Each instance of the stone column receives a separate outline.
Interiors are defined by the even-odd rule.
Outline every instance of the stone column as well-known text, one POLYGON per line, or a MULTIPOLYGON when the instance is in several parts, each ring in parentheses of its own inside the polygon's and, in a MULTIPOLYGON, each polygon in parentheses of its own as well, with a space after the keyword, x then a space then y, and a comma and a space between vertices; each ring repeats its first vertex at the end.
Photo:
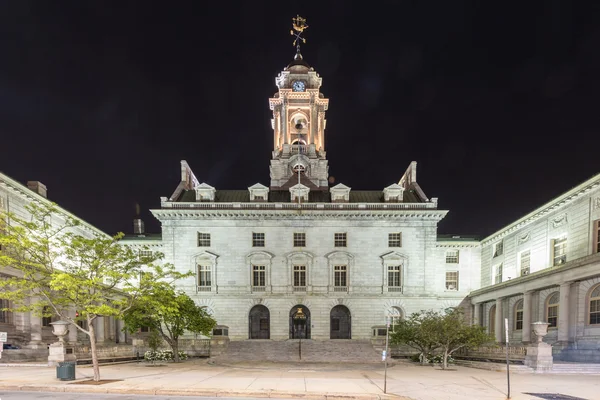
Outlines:
POLYGON ((570 288, 571 282, 561 283, 559 294, 560 298, 558 314, 558 342, 569 342, 569 300, 570 288))
POLYGON ((105 338, 104 317, 99 316, 101 317, 97 317, 94 323, 95 323, 96 333, 96 343, 103 343, 105 340, 105 338))
POLYGON ((36 315, 32 312, 30 312, 31 336, 30 345, 39 345, 42 340, 42 317, 36 315))
POLYGON ((473 306, 473 325, 478 326, 482 325, 481 324, 480 318, 481 312, 481 303, 475 303, 473 306))
POLYGON ((522 338, 522 342, 526 344, 531 343, 531 325, 532 319, 531 321, 532 312, 531 308, 532 302, 532 297, 533 291, 528 291, 524 293, 523 302, 523 315, 522 338))
POLYGON ((503 298, 496 298, 495 323, 495 340, 498 344, 503 342, 503 331, 504 331, 502 303, 503 298))
POLYGON ((124 331, 122 330, 124 326, 123 321, 116 319, 115 322, 116 328, 118 331, 118 343, 122 344, 126 344, 126 336, 124 331))

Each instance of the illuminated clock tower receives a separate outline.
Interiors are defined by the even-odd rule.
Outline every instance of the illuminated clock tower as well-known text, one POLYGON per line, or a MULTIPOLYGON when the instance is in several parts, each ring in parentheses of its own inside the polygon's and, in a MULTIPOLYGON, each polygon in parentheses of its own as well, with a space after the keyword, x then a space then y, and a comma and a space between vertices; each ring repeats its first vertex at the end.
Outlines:
MULTIPOLYGON (((326 158, 324 133, 326 125, 325 113, 329 102, 320 91, 322 80, 318 73, 303 60, 298 42, 297 51, 293 61, 277 76, 275 81, 279 91, 269 100, 270 108, 273 112, 272 125, 274 146, 270 168, 271 190, 286 190, 299 182, 313 190, 328 190, 328 162, 326 158)), ((297 41, 305 41, 297 33, 297 41)))

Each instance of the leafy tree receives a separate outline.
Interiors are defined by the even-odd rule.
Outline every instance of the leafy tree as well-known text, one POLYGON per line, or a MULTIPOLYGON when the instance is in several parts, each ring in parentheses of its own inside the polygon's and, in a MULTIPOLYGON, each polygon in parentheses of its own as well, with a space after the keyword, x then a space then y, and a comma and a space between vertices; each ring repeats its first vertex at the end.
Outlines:
POLYGON ((394 330, 391 334, 390 341, 393 344, 405 344, 419 351, 422 356, 420 359, 423 365, 427 363, 427 358, 439 345, 434 339, 434 330, 437 328, 439 315, 433 311, 422 311, 419 313, 414 313, 406 319, 400 320, 395 326, 394 330))
POLYGON ((463 348, 475 347, 494 340, 494 338, 487 334, 484 327, 472 325, 466 320, 460 309, 452 309, 443 314, 439 314, 435 321, 435 327, 432 331, 432 339, 443 352, 442 364, 442 368, 446 370, 448 357, 458 349, 463 348))
POLYGON ((0 280, 0 298, 11 300, 11 311, 30 311, 38 315, 48 315, 48 307, 63 320, 71 322, 71 326, 88 335, 90 341, 95 382, 100 379, 96 342, 96 334, 93 322, 100 316, 122 318, 124 313, 143 297, 147 288, 140 284, 139 276, 142 270, 151 270, 156 280, 173 280, 182 276, 169 265, 160 266, 156 263, 163 257, 160 253, 140 259, 137 252, 119 242, 124 234, 120 233, 112 237, 86 226, 66 212, 62 211, 53 203, 39 202, 25 206, 31 217, 24 218, 10 213, 0 214, 0 221, 6 221, 0 231, 0 267, 16 271, 15 276, 0 280), (81 326, 76 323, 84 319, 88 324, 81 326), (71 313, 77 309, 76 317, 71 313))
POLYGON ((196 305, 192 299, 182 291, 178 291, 169 283, 156 280, 152 274, 144 274, 141 284, 151 288, 139 303, 127 311, 124 316, 125 327, 131 334, 143 326, 147 326, 151 329, 158 331, 172 349, 175 362, 179 362, 179 338, 187 331, 194 333, 201 333, 208 336, 216 324, 215 320, 202 308, 196 305))

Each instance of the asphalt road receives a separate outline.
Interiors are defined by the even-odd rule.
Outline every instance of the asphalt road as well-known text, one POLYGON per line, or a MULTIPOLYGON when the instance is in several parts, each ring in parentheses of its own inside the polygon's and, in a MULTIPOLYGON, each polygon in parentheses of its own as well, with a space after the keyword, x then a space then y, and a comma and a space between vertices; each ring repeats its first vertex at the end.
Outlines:
MULTIPOLYGON (((0 400, 51 400, 55 399, 66 400, 82 400, 83 398, 93 400, 141 400, 145 399, 158 400, 241 400, 265 400, 261 399, 238 397, 233 398, 221 397, 217 398, 209 397, 185 396, 160 396, 138 395, 126 395, 104 394, 80 393, 64 393, 50 392, 46 393, 40 392, 6 392, 0 391, 0 400)), ((288 399, 272 399, 275 400, 290 400, 288 399)))

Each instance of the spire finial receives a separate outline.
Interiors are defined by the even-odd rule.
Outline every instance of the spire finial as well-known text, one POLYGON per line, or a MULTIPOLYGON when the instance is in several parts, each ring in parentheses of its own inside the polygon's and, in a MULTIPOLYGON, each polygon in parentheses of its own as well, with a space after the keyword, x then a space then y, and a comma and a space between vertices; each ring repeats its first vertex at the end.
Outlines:
POLYGON ((306 19, 301 17, 298 14, 296 18, 292 18, 293 24, 293 29, 289 31, 291 35, 295 37, 292 45, 297 46, 297 55, 301 54, 300 53, 300 43, 306 43, 306 38, 302 37, 303 31, 309 27, 306 23, 306 19))

